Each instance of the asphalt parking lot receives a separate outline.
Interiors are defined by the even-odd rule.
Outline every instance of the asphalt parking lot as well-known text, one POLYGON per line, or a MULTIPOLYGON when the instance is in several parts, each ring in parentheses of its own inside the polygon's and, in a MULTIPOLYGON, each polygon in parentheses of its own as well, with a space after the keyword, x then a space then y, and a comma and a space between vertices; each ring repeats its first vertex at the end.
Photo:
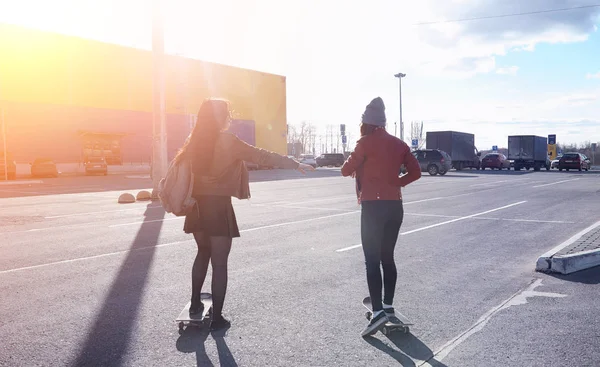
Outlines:
POLYGON ((189 300, 191 267, 196 248, 191 236, 182 233, 183 219, 165 214, 159 203, 116 204, 118 194, 150 187, 148 176, 83 177, 61 178, 28 184, 0 186, 0 341, 0 366, 110 365, 115 366, 335 366, 395 365, 412 366, 595 366, 600 358, 597 296, 600 271, 596 268, 566 276, 554 276, 534 272, 537 257, 598 220, 599 172, 551 172, 477 171, 450 172, 445 176, 425 176, 404 190, 405 218, 395 255, 399 272, 396 307, 415 323, 409 335, 359 337, 366 321, 361 300, 367 293, 363 257, 360 247, 360 216, 352 180, 339 177, 339 169, 321 169, 305 178, 288 171, 253 172, 251 201, 233 201, 243 238, 235 240, 230 259, 230 279, 225 311, 233 326, 226 334, 210 334, 204 329, 189 329, 180 335, 174 319, 189 300))

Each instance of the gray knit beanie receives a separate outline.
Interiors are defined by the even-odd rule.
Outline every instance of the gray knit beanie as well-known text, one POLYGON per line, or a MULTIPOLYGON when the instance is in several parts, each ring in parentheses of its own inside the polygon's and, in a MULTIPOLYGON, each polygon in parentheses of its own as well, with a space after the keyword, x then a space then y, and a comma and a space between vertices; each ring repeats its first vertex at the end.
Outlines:
POLYGON ((386 125, 385 106, 383 101, 379 96, 370 102, 367 106, 365 111, 362 116, 362 123, 376 126, 381 127, 385 127, 386 125))

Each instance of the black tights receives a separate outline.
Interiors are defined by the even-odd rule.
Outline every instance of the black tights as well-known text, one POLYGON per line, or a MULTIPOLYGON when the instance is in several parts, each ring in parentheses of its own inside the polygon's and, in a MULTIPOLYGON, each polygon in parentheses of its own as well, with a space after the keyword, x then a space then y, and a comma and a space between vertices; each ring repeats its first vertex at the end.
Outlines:
POLYGON ((232 238, 228 237, 210 237, 206 236, 201 233, 194 233, 194 238, 197 244, 198 250, 192 269, 192 295, 191 299, 192 305, 199 305, 201 290, 207 274, 209 262, 212 264, 212 280, 211 289, 213 301, 213 315, 217 318, 221 317, 226 293, 228 278, 227 271, 228 259, 232 243, 232 238))
POLYGON ((403 219, 403 210, 402 201, 366 201, 362 203, 361 226, 362 247, 364 252, 369 293, 374 311, 383 310, 382 299, 382 285, 385 292, 383 302, 392 306, 394 297, 397 278, 397 271, 394 259, 394 251, 403 219), (381 268, 383 268, 383 285, 382 281, 381 268))

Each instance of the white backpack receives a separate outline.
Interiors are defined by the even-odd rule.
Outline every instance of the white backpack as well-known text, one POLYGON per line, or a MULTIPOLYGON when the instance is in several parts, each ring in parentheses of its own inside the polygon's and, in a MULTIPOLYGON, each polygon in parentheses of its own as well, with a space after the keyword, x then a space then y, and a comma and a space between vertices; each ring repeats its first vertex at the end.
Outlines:
POLYGON ((194 184, 194 177, 192 171, 192 167, 191 160, 183 158, 176 162, 175 158, 170 164, 166 173, 166 177, 160 180, 158 191, 158 195, 162 205, 166 212, 175 214, 177 216, 183 216, 189 213, 196 204, 196 200, 192 196, 192 192, 194 184))

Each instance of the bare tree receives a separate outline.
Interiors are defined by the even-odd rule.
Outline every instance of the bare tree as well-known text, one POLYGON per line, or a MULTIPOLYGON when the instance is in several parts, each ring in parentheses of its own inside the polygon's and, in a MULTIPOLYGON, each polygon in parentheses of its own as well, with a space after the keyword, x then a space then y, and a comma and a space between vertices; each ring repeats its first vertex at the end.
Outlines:
POLYGON ((423 130, 423 122, 421 122, 415 121, 411 122, 411 140, 417 139, 418 143, 417 149, 421 149, 425 144, 425 140, 423 130))

